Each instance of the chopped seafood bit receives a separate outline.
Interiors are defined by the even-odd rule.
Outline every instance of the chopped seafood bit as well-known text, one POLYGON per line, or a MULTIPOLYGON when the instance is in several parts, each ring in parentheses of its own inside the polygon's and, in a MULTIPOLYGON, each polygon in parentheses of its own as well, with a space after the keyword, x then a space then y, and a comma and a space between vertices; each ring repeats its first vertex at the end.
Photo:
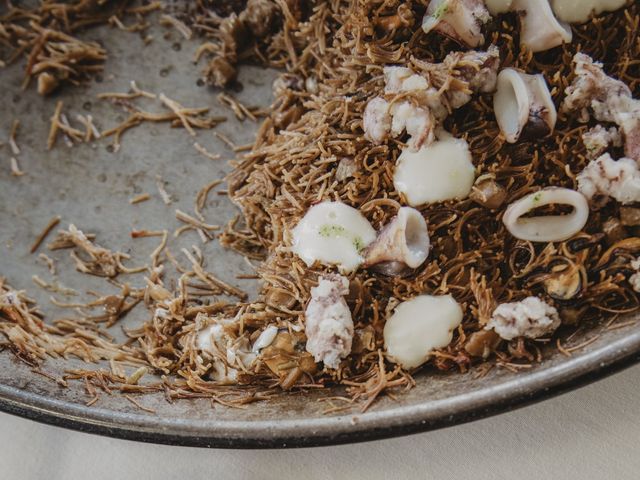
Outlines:
POLYGON ((381 273, 390 274, 398 273, 404 269, 416 269, 425 262, 429 253, 430 243, 426 221, 419 211, 410 207, 401 207, 396 215, 379 233, 375 241, 364 251, 365 267, 376 266, 381 273))
POLYGON ((625 155, 640 163, 640 100, 634 99, 630 89, 625 83, 609 76, 604 72, 602 63, 593 61, 588 55, 581 53, 576 53, 573 59, 574 64, 575 78, 565 91, 566 96, 561 108, 566 113, 578 112, 581 120, 585 121, 589 120, 589 108, 598 121, 613 122, 619 126, 624 138, 625 155))
POLYGON ((380 97, 376 97, 369 102, 366 107, 363 116, 363 128, 366 138, 372 142, 378 144, 383 142, 388 136, 391 129, 391 115, 389 110, 390 106, 387 101, 380 97))
POLYGON ((522 136, 526 138, 540 138, 552 132, 556 124, 557 114, 555 106, 544 77, 540 74, 530 75, 508 67, 498 74, 497 88, 494 98, 494 109, 497 122, 508 143, 515 143, 522 136))
POLYGON ((473 93, 489 93, 495 89, 500 58, 498 48, 493 45, 486 51, 452 52, 446 56, 442 63, 433 63, 412 59, 413 68, 396 66, 386 66, 383 70, 385 82, 384 98, 380 96, 372 98, 365 108, 362 122, 365 138, 376 144, 380 144, 390 136, 399 137, 405 130, 410 137, 408 144, 410 149, 416 151, 423 145, 432 143, 435 139, 435 131, 439 123, 443 122, 452 111, 461 107, 470 101, 473 93))
POLYGON ((338 265, 339 269, 345 272, 350 272, 356 269, 364 260, 361 251, 377 238, 375 231, 366 218, 357 210, 341 202, 324 202, 310 208, 293 230, 293 242, 292 251, 297 255, 310 267, 317 261, 325 263, 338 265))
POLYGON ((591 160, 597 159, 599 157, 611 146, 616 147, 620 147, 624 144, 619 130, 615 127, 605 128, 600 125, 597 125, 582 134, 582 139, 587 151, 587 157, 591 160))
POLYGON ((262 331, 254 343, 252 347, 252 352, 258 352, 272 344, 276 337, 278 333, 278 329, 275 325, 270 325, 262 331))
POLYGON ((521 45, 526 47, 534 53, 548 50, 566 43, 571 43, 573 37, 571 26, 564 22, 559 21, 555 16, 548 0, 513 0, 511 7, 512 10, 518 12, 520 21, 520 41, 521 45))
POLYGON ((410 92, 416 90, 427 90, 429 87, 428 79, 421 75, 417 74, 411 69, 407 67, 392 66, 388 66, 383 69, 385 84, 384 94, 397 94, 405 92, 410 92))
POLYGON ((421 295, 396 306, 393 315, 387 319, 384 329, 384 341, 386 349, 392 360, 408 369, 420 366, 430 358, 434 350, 445 347, 451 342, 454 330, 460 325, 463 317, 463 312, 461 307, 451 295, 436 296, 428 295, 421 295))
POLYGON ((640 256, 636 259, 631 261, 630 265, 634 272, 629 278, 629 282, 631 285, 634 291, 640 293, 640 256))
POLYGON ((568 23, 583 23, 590 19, 592 15, 598 15, 604 12, 614 11, 623 7, 627 2, 627 0, 551 0, 553 10, 557 17, 561 20, 568 23))
POLYGON ((509 232, 518 239, 536 242, 554 242, 566 240, 582 230, 588 220, 589 208, 587 200, 583 194, 567 188, 549 187, 530 194, 509 205, 503 216, 503 222, 509 232), (524 216, 538 208, 553 204, 560 205, 567 205, 573 207, 573 211, 565 215, 545 215, 530 217, 524 216))
POLYGON ((416 153, 407 148, 399 156, 394 176, 394 183, 396 190, 405 196, 409 205, 416 206, 448 200, 465 198, 469 195, 475 179, 475 170, 467 142, 463 139, 456 138, 441 130, 438 134, 439 139, 430 145, 421 147, 416 153))
POLYGON ((468 47, 476 47, 484 43, 484 37, 481 32, 481 27, 491 19, 490 15, 483 0, 434 0, 429 3, 422 25, 422 29, 426 33, 434 30, 468 47))
POLYGON ((340 361, 348 356, 351 350, 354 331, 354 327, 349 308, 344 298, 349 292, 349 281, 346 277, 339 275, 326 275, 320 277, 318 285, 311 289, 311 299, 305 311, 305 332, 307 337, 306 350, 313 355, 317 362, 323 362, 325 366, 334 369, 338 368, 340 361))
POLYGON ((485 330, 494 330, 502 339, 511 340, 518 337, 524 337, 533 339, 551 335, 560 325, 561 321, 557 309, 537 297, 528 297, 518 302, 500 304, 494 311, 490 321, 486 326, 485 330))
POLYGON ((214 381, 225 383, 237 383, 239 373, 249 368, 258 356, 252 351, 247 336, 237 336, 238 318, 208 318, 203 314, 198 314, 197 322, 207 325, 196 333, 196 346, 211 363, 211 368, 208 374, 214 381))
POLYGON ((623 204, 628 204, 640 201, 640 172, 637 162, 629 158, 622 158, 615 161, 607 152, 596 159, 591 161, 583 171, 578 174, 577 178, 579 191, 588 199, 592 200, 598 197, 610 197, 623 204))

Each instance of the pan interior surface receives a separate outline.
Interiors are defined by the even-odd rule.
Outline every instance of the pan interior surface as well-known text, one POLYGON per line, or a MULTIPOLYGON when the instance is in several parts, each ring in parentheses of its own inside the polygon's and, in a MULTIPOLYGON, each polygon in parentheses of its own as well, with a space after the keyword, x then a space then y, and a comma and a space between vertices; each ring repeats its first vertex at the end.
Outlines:
MULTIPOLYGON (((38 302, 48 320, 70 313, 49 303, 50 294, 33 285, 32 275, 48 278, 47 267, 28 249, 50 218, 60 215, 63 229, 70 224, 98 236, 100 244, 131 254, 130 264, 144 263, 157 244, 158 238, 131 239, 131 230, 174 230, 182 225, 175 217, 175 209, 190 211, 196 192, 207 183, 223 177, 231 169, 227 161, 236 155, 230 147, 209 131, 199 131, 195 138, 165 124, 144 124, 123 135, 121 149, 114 153, 109 138, 68 148, 60 139, 53 150, 46 150, 49 121, 59 100, 69 115, 90 113, 101 130, 123 121, 126 114, 108 102, 96 99, 98 92, 127 91, 132 79, 146 90, 165 93, 184 105, 210 107, 212 115, 225 115, 229 120, 213 129, 238 145, 250 144, 259 124, 249 121, 240 122, 215 100, 218 93, 196 83, 197 74, 191 60, 196 45, 177 38, 165 40, 161 30, 154 42, 145 46, 140 37, 100 27, 85 34, 110 46, 103 80, 81 88, 64 89, 52 98, 41 98, 33 88, 22 91, 22 62, 0 71, 2 109, 0 128, 8 133, 13 119, 21 120, 19 164, 26 175, 12 178, 5 167, 0 176, 0 273, 14 288, 24 290, 38 302), (195 141, 209 151, 222 153, 219 160, 208 159, 194 148, 195 141), (173 200, 169 206, 162 201, 156 185, 161 182, 173 200), (132 206, 129 199, 143 193, 150 193, 151 200, 132 206)), ((184 445, 246 447, 271 447, 331 444, 390 436, 445 426, 505 410, 578 385, 634 362, 640 350, 640 331, 627 318, 619 321, 625 327, 608 330, 601 327, 586 328, 575 336, 572 343, 591 342, 568 358, 547 345, 543 363, 516 373, 496 367, 481 377, 476 369, 464 374, 443 374, 428 370, 416 374, 417 386, 392 398, 384 396, 365 413, 333 397, 345 394, 341 389, 326 389, 274 394, 270 400, 252 403, 241 409, 215 405, 204 399, 178 400, 169 404, 160 392, 135 398, 149 413, 119 395, 102 394, 92 407, 85 406, 91 398, 78 381, 64 389, 15 358, 7 349, 0 351, 0 408, 41 421, 118 437, 184 445)), ((244 259, 213 241, 203 245, 194 231, 175 238, 175 251, 198 244, 215 275, 256 295, 256 281, 236 278, 253 272, 244 259)), ((277 72, 249 66, 241 68, 239 80, 243 90, 233 94, 246 104, 267 107, 272 99, 271 86, 277 72)), ((104 280, 76 273, 67 250, 47 252, 57 262, 59 283, 82 292, 104 290, 104 280)), ((239 213, 224 195, 213 195, 206 215, 209 221, 223 225, 239 213)), ((50 360, 43 363, 42 370, 56 377, 66 370, 87 367, 77 360, 50 360)), ((139 324, 149 312, 138 307, 122 321, 125 328, 139 324)), ((141 283, 143 275, 130 275, 126 281, 141 283)))

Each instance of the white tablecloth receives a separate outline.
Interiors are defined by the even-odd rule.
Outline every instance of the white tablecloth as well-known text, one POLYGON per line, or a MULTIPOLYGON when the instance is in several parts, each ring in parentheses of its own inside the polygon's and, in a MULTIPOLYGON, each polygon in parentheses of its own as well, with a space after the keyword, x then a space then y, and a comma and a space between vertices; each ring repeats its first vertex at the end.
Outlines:
POLYGON ((640 365, 585 388, 514 412, 443 430, 388 440, 343 446, 296 450, 262 451, 216 450, 171 447, 137 443, 83 434, 43 425, 0 413, 0 478, 22 480, 183 479, 187 480, 266 479, 349 479, 472 479, 612 479, 619 480, 640 478, 640 365))

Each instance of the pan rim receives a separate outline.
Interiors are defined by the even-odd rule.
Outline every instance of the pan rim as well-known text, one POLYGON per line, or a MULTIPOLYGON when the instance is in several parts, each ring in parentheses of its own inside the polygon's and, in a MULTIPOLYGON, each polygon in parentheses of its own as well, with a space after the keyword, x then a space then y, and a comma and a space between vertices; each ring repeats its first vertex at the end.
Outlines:
POLYGON ((278 448, 324 446, 367 441, 428 431, 460 424, 510 411, 580 387, 615 373, 640 362, 640 329, 635 328, 623 337, 580 355, 522 377, 517 376, 501 383, 458 395, 422 403, 357 414, 308 419, 247 421, 170 419, 122 412, 76 404, 0 384, 0 411, 47 424, 83 432, 130 440, 168 445, 225 448, 278 448))

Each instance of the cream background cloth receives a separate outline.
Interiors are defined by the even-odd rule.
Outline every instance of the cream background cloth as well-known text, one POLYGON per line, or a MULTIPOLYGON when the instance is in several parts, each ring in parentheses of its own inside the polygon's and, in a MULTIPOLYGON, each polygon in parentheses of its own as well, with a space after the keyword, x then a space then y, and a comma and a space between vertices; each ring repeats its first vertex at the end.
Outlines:
POLYGON ((288 480, 327 479, 468 479, 473 480, 496 479, 609 479, 620 480, 640 478, 640 389, 638 385, 640 365, 584 388, 507 414, 447 429, 394 439, 343 446, 295 450, 260 451, 214 450, 161 446, 131 442, 79 433, 42 425, 0 413, 0 479, 21 480, 64 480, 183 479, 187 480, 266 479, 288 480))

